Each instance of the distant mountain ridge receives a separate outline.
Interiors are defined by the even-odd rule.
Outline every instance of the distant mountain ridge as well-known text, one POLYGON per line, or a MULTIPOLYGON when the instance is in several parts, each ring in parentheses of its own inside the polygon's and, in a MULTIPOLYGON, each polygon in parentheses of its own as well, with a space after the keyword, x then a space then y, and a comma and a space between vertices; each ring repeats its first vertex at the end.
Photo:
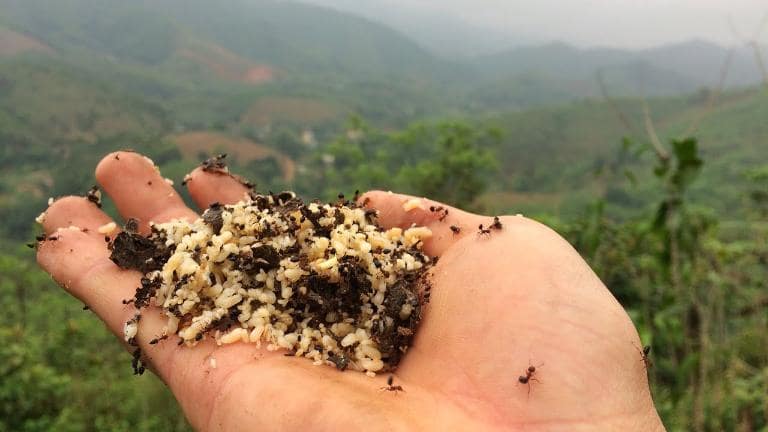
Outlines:
POLYGON ((393 5, 392 0, 296 0, 302 3, 320 5, 363 17, 390 27, 409 37, 434 54, 448 59, 459 60, 479 55, 496 53, 515 47, 533 44, 537 40, 508 30, 492 29, 474 24, 450 13, 416 4, 410 5, 393 5))
MULTIPOLYGON (((491 80, 498 80, 521 74, 542 73, 550 77, 570 81, 595 81, 598 74, 618 82, 625 80, 625 85, 631 85, 620 90, 622 94, 644 94, 653 95, 673 93, 690 92, 702 87, 713 87, 717 85, 724 66, 729 56, 729 49, 707 41, 692 40, 684 42, 636 51, 607 48, 582 49, 560 42, 518 48, 496 54, 477 57, 468 61, 476 72, 491 80)), ((761 72, 752 52, 744 47, 733 51, 725 84, 729 87, 753 85, 761 81, 761 72)))
MULTIPOLYGON (((417 41, 374 20, 319 6, 290 1, 268 0, 230 0, 222 3, 203 0, 58 0, 0 0, 0 48, 0 52, 15 54, 19 49, 56 56, 58 60, 119 77, 125 74, 142 79, 141 87, 162 95, 179 86, 200 88, 222 82, 255 87, 279 81, 281 91, 300 93, 348 94, 355 91, 353 107, 358 110, 368 97, 379 98, 369 106, 379 106, 384 100, 404 116, 425 110, 425 100, 447 110, 522 109, 586 98, 602 98, 601 83, 612 96, 656 96, 692 93, 703 87, 716 87, 729 50, 709 42, 697 40, 637 51, 603 48, 580 49, 564 43, 523 46, 496 53, 451 61, 421 46, 417 41)), ((761 73, 750 50, 741 48, 733 52, 726 83, 729 88, 760 83, 761 73)), ((457 28, 454 40, 461 37, 463 30, 457 28)))

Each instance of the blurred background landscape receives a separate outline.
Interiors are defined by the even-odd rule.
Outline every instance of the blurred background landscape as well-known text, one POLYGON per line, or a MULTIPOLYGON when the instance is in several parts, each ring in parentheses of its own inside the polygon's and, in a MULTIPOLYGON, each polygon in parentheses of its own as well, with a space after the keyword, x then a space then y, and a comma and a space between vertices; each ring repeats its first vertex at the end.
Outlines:
POLYGON ((625 8, 625 23, 595 26, 597 11, 585 9, 581 28, 573 7, 547 2, 480 2, 314 0, 310 2, 254 0, 207 1, 201 0, 0 0, 0 243, 0 405, 0 431, 173 431, 189 429, 172 396, 154 376, 132 377, 129 357, 83 305, 63 293, 34 263, 34 251, 26 246, 39 231, 33 222, 50 197, 85 193, 94 183, 92 168, 106 152, 129 148, 148 154, 176 184, 201 160, 215 153, 227 153, 231 169, 253 180, 260 191, 292 189, 308 198, 329 198, 373 188, 418 194, 487 214, 522 213, 553 226, 578 249, 630 313, 652 353, 651 381, 656 404, 669 431, 768 431, 768 28, 768 7, 755 0, 682 2, 668 12, 692 14, 645 20, 656 11, 625 8), (542 26, 525 16, 529 3, 531 14, 552 12, 542 26))

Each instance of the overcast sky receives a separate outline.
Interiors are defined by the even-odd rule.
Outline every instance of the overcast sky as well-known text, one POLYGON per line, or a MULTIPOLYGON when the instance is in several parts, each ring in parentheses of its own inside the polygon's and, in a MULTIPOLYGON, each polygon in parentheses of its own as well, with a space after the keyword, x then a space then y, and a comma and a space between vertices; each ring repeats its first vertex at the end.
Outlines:
MULTIPOLYGON (((421 11, 448 12, 472 23, 527 36, 540 40, 561 40, 584 46, 596 45, 640 48, 695 38, 702 38, 730 45, 737 42, 728 23, 730 16, 739 32, 752 38, 760 21, 768 12, 768 0, 383 0, 393 6, 421 11)), ((768 26, 762 32, 761 41, 768 41, 768 26)), ((334 0, 314 0, 315 3, 322 4, 334 0)), ((368 0, 357 0, 363 4, 368 0)))

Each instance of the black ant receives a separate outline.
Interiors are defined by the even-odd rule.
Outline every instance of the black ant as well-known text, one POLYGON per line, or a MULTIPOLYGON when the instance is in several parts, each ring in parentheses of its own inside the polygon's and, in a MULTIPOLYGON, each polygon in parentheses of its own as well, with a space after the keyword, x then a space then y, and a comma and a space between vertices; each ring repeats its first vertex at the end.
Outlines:
POLYGON ((526 369, 525 374, 518 377, 518 381, 520 384, 524 384, 528 385, 528 395, 530 395, 531 385, 529 384, 533 381, 540 382, 539 380, 534 377, 537 369, 535 366, 531 365, 526 369))
POLYGON ((498 216, 495 216, 494 219, 493 223, 490 226, 491 229, 501 230, 503 226, 501 222, 500 221, 498 216))
POLYGON ((365 220, 369 223, 373 223, 375 222, 377 217, 378 217, 378 211, 374 209, 365 209, 364 214, 365 220))
POLYGON ((162 335, 162 336, 155 338, 149 341, 150 346, 151 345, 154 345, 158 343, 163 340, 167 339, 168 337, 168 335, 162 335))
POLYGON ((443 207, 444 206, 430 206, 429 208, 430 212, 436 213, 440 213, 439 219, 437 219, 441 222, 444 221, 447 216, 449 212, 449 210, 448 209, 443 207))
POLYGON ((645 366, 646 369, 652 367, 652 362, 649 356, 651 350, 651 346, 649 345, 643 346, 642 350, 638 347, 635 344, 635 348, 639 351, 641 356, 641 360, 645 366))
POLYGON ((454 235, 455 234, 459 234, 461 232, 461 228, 457 226, 453 225, 451 225, 450 228, 454 235))
POLYGON ((478 234, 483 235, 490 235, 491 231, 491 229, 489 228, 484 228, 483 225, 484 224, 480 224, 478 228, 478 234))
POLYGON ((383 387, 381 387, 380 391, 387 391, 394 392, 396 395, 398 391, 402 391, 405 392, 405 391, 402 386, 398 385, 393 385, 394 380, 394 376, 390 375, 387 380, 387 386, 383 387))
POLYGON ((431 292, 432 286, 428 283, 424 290, 422 296, 422 305, 425 305, 429 303, 431 295, 431 292))

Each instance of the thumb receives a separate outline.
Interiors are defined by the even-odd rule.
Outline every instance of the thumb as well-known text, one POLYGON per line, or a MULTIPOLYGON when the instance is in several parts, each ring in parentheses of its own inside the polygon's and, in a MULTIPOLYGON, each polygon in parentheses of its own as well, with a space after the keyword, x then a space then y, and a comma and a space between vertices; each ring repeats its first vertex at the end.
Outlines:
POLYGON ((369 191, 360 197, 359 202, 365 207, 378 210, 378 221, 385 228, 399 227, 406 228, 415 225, 428 227, 433 233, 432 237, 424 241, 424 252, 432 256, 439 256, 460 239, 469 235, 478 235, 478 226, 482 224, 487 226, 493 223, 493 219, 486 216, 481 216, 458 209, 436 201, 407 195, 381 191, 369 191))

